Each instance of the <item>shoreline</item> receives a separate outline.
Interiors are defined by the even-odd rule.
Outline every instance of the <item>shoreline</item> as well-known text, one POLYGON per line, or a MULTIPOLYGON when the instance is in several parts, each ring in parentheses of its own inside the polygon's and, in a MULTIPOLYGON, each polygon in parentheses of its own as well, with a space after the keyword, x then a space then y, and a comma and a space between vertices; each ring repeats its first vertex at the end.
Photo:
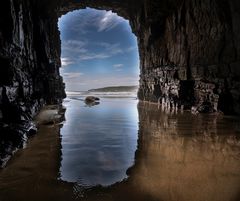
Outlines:
POLYGON ((4 169, 7 165, 7 164, 16 153, 20 150, 26 147, 29 139, 34 136, 37 135, 39 128, 42 125, 55 125, 60 123, 64 121, 66 119, 64 118, 65 108, 60 104, 56 105, 46 105, 42 107, 38 113, 33 119, 28 121, 24 121, 12 124, 7 124, 1 123, 1 131, 2 139, 0 150, 0 169, 4 169))

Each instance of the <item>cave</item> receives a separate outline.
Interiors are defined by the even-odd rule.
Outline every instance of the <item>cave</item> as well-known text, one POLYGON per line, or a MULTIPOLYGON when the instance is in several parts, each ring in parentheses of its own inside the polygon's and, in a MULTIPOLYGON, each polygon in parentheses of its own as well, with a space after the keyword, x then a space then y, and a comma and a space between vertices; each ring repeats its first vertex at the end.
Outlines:
MULTIPOLYGON (((7 162, 17 150, 23 148, 27 139, 38 132, 36 126, 33 122, 34 118, 44 106, 54 104, 61 105, 66 95, 64 82, 59 70, 61 66, 61 47, 60 32, 58 26, 58 19, 67 13, 76 10, 90 8, 109 11, 113 12, 129 21, 133 33, 137 38, 140 61, 140 76, 138 94, 140 102, 139 110, 141 114, 140 121, 147 124, 139 129, 153 136, 146 147, 140 144, 149 137, 144 138, 144 134, 139 138, 140 148, 151 149, 152 144, 156 143, 154 134, 158 128, 163 129, 162 133, 169 130, 170 136, 164 135, 162 139, 167 139, 170 145, 177 143, 185 158, 185 150, 181 147, 199 148, 198 153, 207 152, 212 147, 216 146, 216 150, 208 153, 217 153, 217 145, 214 141, 221 139, 210 136, 222 130, 221 120, 211 119, 212 116, 201 116, 201 123, 197 122, 193 117, 189 118, 190 126, 194 125, 197 129, 202 125, 204 131, 198 135, 194 136, 201 146, 194 146, 195 141, 179 140, 172 133, 176 133, 175 126, 180 125, 184 118, 164 115, 159 115, 156 108, 151 109, 155 103, 164 105, 175 110, 185 110, 216 115, 240 115, 240 2, 236 0, 204 0, 200 1, 190 0, 120 0, 17 0, 5 0, 0 6, 0 167, 5 167, 7 162), (148 106, 156 116, 151 116, 141 104, 145 104, 146 102, 153 105, 148 106), (151 134, 149 127, 154 128, 151 134), (212 134, 206 135, 207 131, 212 134), (209 139, 208 144, 204 144, 209 139)), ((234 150, 239 146, 238 137, 228 136, 230 138, 222 139, 228 142, 227 147, 231 150, 231 143, 235 145, 234 150)), ((237 125, 239 135, 239 128, 238 124, 231 126, 236 120, 228 124, 227 128, 233 133, 232 128, 237 125)), ((142 157, 141 160, 136 160, 136 164, 147 161, 147 157, 142 157)), ((58 135, 57 142, 58 152, 61 146, 58 135)), ((141 156, 141 152, 137 149, 136 156, 141 156)), ((144 194, 143 200, 150 195, 144 194)), ((135 171, 131 167, 128 172, 135 171)), ((68 187, 73 184, 63 184, 68 187)), ((57 168, 53 164, 54 172, 57 168)), ((204 189, 206 183, 202 182, 204 189)), ((59 159, 61 154, 57 153, 59 159)), ((239 154, 234 158, 239 158, 239 154)))
POLYGON ((172 106, 188 108, 195 107, 200 111, 211 112, 219 110, 228 114, 240 114, 240 99, 239 85, 240 70, 240 38, 238 33, 240 29, 240 3, 236 0, 205 1, 197 2, 190 0, 181 0, 177 1, 165 0, 160 2, 155 0, 148 1, 142 0, 137 3, 133 0, 125 0, 121 1, 113 0, 106 0, 96 1, 92 0, 70 1, 32 1, 24 0, 18 1, 8 0, 1 4, 0 13, 0 63, 1 67, 0 74, 0 108, 1 130, 19 130, 19 125, 24 123, 24 130, 31 130, 32 126, 26 126, 45 104, 61 103, 65 95, 65 85, 59 71, 61 64, 61 47, 60 34, 57 24, 59 17, 71 11, 88 7, 98 9, 111 10, 129 21, 133 32, 137 36, 140 59, 140 76, 138 96, 140 100, 155 102, 169 101, 172 106))
POLYGON ((133 0, 125 0, 121 1, 113 0, 106 0, 96 1, 92 0, 70 1, 59 0, 55 1, 34 1, 24 0, 18 1, 8 0, 1 4, 0 13, 0 66, 0 107, 1 133, 9 130, 22 133, 34 129, 30 122, 44 104, 61 103, 65 95, 65 85, 59 72, 60 64, 61 46, 60 35, 57 24, 59 17, 71 11, 88 7, 98 9, 111 10, 129 21, 133 32, 137 36, 140 59, 140 79, 138 96, 140 100, 155 102, 169 101, 174 106, 187 108, 196 107, 198 111, 211 112, 219 110, 228 114, 240 114, 240 93, 239 89, 240 67, 240 39, 239 35, 240 27, 240 3, 236 0, 205 1, 198 2, 191 0, 181 0, 177 1, 165 0, 160 2, 155 0, 148 1, 142 0, 137 3, 133 0))
POLYGON ((7 122, 9 118, 15 121, 29 120, 38 112, 42 105, 49 103, 59 103, 65 96, 63 80, 59 73, 61 46, 57 24, 58 17, 70 11, 88 7, 108 10, 112 10, 129 21, 133 31, 138 40, 140 60, 140 78, 139 99, 156 102, 163 97, 180 105, 201 107, 204 102, 208 102, 212 105, 218 105, 219 97, 221 97, 219 109, 234 114, 239 114, 239 65, 240 39, 238 34, 239 28, 239 9, 240 5, 237 0, 212 2, 206 0, 200 3, 189 0, 176 1, 140 1, 136 6, 135 1, 109 1, 105 0, 99 1, 88 0, 78 1, 22 1, 15 2, 10 0, 3 3, 1 7, 0 64, 1 64, 0 111, 2 121, 7 122), (188 82, 194 84, 191 89, 194 98, 183 100, 181 93, 189 94, 182 91, 188 82), (230 110, 228 104, 233 105, 230 110), (217 86, 219 90, 214 90, 217 86))

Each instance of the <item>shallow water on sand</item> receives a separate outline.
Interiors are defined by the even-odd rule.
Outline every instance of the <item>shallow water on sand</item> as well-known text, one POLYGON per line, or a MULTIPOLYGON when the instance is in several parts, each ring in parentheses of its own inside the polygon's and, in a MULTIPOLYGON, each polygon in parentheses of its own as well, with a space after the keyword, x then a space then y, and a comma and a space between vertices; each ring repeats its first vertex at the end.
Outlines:
POLYGON ((64 105, 67 109, 65 114, 66 120, 61 130, 62 158, 60 172, 60 179, 69 182, 76 182, 82 185, 90 186, 99 185, 110 185, 120 181, 127 177, 126 170, 134 164, 134 157, 137 146, 138 116, 137 107, 137 101, 132 98, 116 99, 102 98, 100 104, 91 107, 79 99, 83 98, 73 96, 66 100, 64 105))
POLYGON ((65 116, 66 120, 63 125, 41 126, 38 135, 31 139, 25 149, 18 152, 8 164, 5 169, 0 170, 0 201, 65 200, 118 201, 128 201, 132 200, 141 201, 240 201, 240 138, 239 119, 234 117, 210 115, 193 115, 188 112, 175 112, 163 111, 155 105, 146 103, 138 103, 132 98, 103 98, 100 104, 93 107, 86 106, 79 96, 66 99, 64 104, 67 110, 65 116))

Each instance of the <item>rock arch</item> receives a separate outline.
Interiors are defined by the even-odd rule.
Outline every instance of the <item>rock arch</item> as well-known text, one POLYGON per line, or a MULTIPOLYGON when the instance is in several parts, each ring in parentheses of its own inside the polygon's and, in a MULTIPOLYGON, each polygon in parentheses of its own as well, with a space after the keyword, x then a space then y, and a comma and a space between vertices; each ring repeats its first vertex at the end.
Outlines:
MULTIPOLYGON (((6 122, 11 121, 28 120, 32 118, 43 104, 60 102, 65 95, 63 81, 59 74, 61 46, 57 24, 58 17, 67 12, 77 9, 89 7, 108 10, 112 10, 130 21, 132 29, 138 40, 140 59, 140 78, 139 99, 155 102, 159 101, 173 105, 184 105, 188 107, 196 105, 200 111, 206 109, 203 104, 207 102, 210 111, 218 108, 218 100, 221 96, 221 103, 226 102, 234 106, 227 109, 229 113, 240 113, 240 81, 240 39, 239 35, 240 27, 240 4, 238 0, 220 0, 216 1, 204 0, 200 2, 192 0, 161 0, 142 0, 138 1, 132 0, 49 0, 34 1, 26 0, 6 0, 1 5, 0 14, 0 118, 6 122), (225 101, 226 94, 231 94, 231 100, 225 101)), ((220 109, 224 110, 224 105, 221 104, 220 109)))

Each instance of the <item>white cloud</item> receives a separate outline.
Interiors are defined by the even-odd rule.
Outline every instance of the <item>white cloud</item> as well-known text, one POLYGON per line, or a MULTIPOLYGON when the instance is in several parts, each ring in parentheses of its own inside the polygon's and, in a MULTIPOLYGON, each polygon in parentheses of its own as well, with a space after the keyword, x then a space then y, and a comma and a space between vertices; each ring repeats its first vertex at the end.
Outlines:
POLYGON ((97 24, 98 28, 98 32, 107 31, 108 31, 114 28, 121 22, 122 22, 123 18, 120 17, 116 14, 111 11, 106 11, 99 19, 98 23, 97 24))
POLYGON ((81 61, 86 60, 101 59, 105 59, 111 57, 111 55, 101 53, 97 54, 99 53, 90 53, 88 54, 83 54, 79 56, 79 58, 81 61))
POLYGON ((64 79, 68 79, 69 80, 79 78, 83 75, 85 74, 78 72, 72 72, 70 73, 64 73, 62 74, 64 78, 64 79))
POLYGON ((69 58, 64 57, 62 58, 61 59, 62 67, 65 67, 74 63, 74 61, 73 61, 69 58))
POLYGON ((112 66, 116 69, 114 70, 118 72, 123 71, 123 69, 124 65, 122 64, 115 64, 112 66))
MULTIPOLYGON (((75 25, 70 28, 73 30, 83 34, 88 34, 89 30, 89 27, 95 27, 98 32, 102 32, 111 30, 117 26, 122 23, 126 23, 126 20, 111 11, 96 10, 96 9, 87 8, 87 9, 80 11, 81 12, 77 11, 72 12, 72 15, 76 18, 68 22, 73 24, 75 25)), ((59 24, 60 26, 64 22, 63 18, 61 21, 61 18, 59 24)))
MULTIPOLYGON (((123 54, 132 50, 135 47, 124 48, 118 43, 96 42, 87 40, 87 37, 81 37, 81 41, 77 40, 62 40, 62 51, 63 57, 71 58, 71 60, 63 60, 63 67, 81 61, 101 59, 106 59, 119 54, 123 54)), ((80 12, 76 11, 71 13, 72 18, 66 17, 68 23, 73 25, 68 29, 76 30, 74 33, 82 35, 82 30, 93 31, 90 27, 94 27, 99 32, 109 31, 114 28, 121 23, 126 23, 126 20, 111 11, 100 11, 93 9, 88 8, 80 12)), ((64 17, 60 21, 59 23, 62 27, 64 22, 64 17)))
POLYGON ((84 53, 88 51, 86 47, 88 43, 87 41, 73 40, 63 40, 62 43, 62 49, 63 51, 73 53, 71 52, 78 53, 84 53))
POLYGON ((126 50, 121 48, 119 43, 115 43, 97 42, 86 41, 70 40, 63 40, 62 43, 62 51, 65 57, 62 58, 62 66, 66 66, 77 62, 77 60, 83 61, 81 60, 105 59, 108 58, 118 54, 122 54, 127 51, 126 50), (95 49, 95 53, 94 51, 93 49, 95 49))
POLYGON ((115 43, 115 44, 101 42, 99 43, 91 43, 95 46, 100 46, 101 48, 99 49, 102 49, 101 52, 93 52, 89 50, 85 52, 79 54, 79 60, 83 61, 84 60, 104 59, 109 58, 115 55, 122 54, 124 53, 124 50, 121 48, 119 43, 115 43))
POLYGON ((99 42, 101 43, 96 43, 96 45, 102 47, 106 49, 104 50, 108 52, 112 55, 119 54, 121 54, 125 51, 120 47, 120 44, 118 43, 113 43, 99 42))
POLYGON ((134 51, 137 50, 137 46, 132 46, 130 47, 129 47, 125 50, 128 52, 134 51))
POLYGON ((103 47, 107 49, 111 48, 112 44, 111 43, 103 42, 97 42, 99 43, 94 43, 97 45, 103 47))
POLYGON ((113 67, 116 68, 122 68, 123 66, 123 64, 114 64, 113 67))

